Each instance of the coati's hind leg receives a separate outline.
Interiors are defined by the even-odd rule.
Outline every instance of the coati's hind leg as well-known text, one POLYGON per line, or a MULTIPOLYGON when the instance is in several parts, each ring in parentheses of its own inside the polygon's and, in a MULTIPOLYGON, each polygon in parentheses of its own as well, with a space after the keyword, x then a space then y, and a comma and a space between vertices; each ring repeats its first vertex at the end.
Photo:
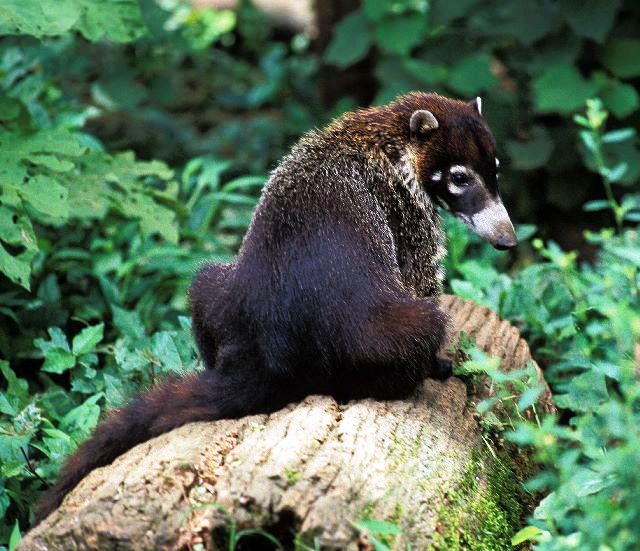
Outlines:
MULTIPOLYGON (((362 335, 355 344, 353 352, 353 366, 346 375, 351 389, 345 388, 349 399, 360 397, 371 397, 381 399, 398 398, 409 395, 426 376, 441 379, 450 376, 450 369, 436 355, 445 338, 447 319, 445 314, 438 306, 436 299, 426 298, 408 298, 393 302, 389 302, 374 309, 362 329, 362 335)), ((338 391, 336 397, 340 398, 338 391)))
POLYGON ((189 301, 192 318, 193 333, 199 350, 207 368, 215 366, 220 337, 217 333, 214 321, 225 303, 226 283, 235 266, 234 264, 225 264, 207 263, 200 269, 189 289, 189 301))

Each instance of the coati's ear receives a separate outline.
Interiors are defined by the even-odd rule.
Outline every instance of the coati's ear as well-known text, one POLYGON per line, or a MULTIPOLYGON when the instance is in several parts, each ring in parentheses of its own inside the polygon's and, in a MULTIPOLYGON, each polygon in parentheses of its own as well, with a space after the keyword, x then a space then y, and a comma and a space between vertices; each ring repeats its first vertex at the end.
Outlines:
POLYGON ((416 110, 412 115, 410 119, 410 127, 411 133, 416 133, 425 134, 433 130, 438 128, 439 125, 437 120, 431 112, 427 110, 416 110))
POLYGON ((482 100, 479 96, 472 100, 471 101, 467 103, 476 111, 478 115, 482 115, 482 100))

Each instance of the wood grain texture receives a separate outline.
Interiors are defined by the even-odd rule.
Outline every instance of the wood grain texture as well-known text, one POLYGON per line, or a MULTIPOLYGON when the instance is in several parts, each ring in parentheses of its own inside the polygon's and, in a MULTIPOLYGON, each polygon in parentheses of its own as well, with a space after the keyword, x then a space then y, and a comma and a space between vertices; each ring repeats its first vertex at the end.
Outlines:
MULTIPOLYGON (((404 533, 395 540, 394 548, 403 549, 408 541, 416 549, 428 548, 439 528, 439 514, 469 469, 470 462, 486 448, 469 398, 467 385, 457 377, 444 381, 427 380, 410 400, 379 402, 364 399, 339 406, 331 397, 313 396, 270 415, 251 416, 236 420, 189 424, 136 447, 108 466, 89 474, 56 511, 23 539, 20 550, 134 550, 187 549, 198 543, 209 549, 229 548, 225 541, 231 518, 241 528, 265 528, 292 550, 296 534, 310 543, 316 535, 325 549, 368 549, 351 523, 364 518, 391 519, 400 524, 404 533)), ((441 301, 451 320, 446 355, 456 356, 456 343, 462 330, 487 352, 501 357, 504 370, 520 369, 532 356, 517 330, 488 309, 447 295, 441 301)), ((490 461, 484 461, 477 474, 480 491, 491 468, 490 461)), ((267 549, 264 539, 244 540, 244 549, 267 549)), ((474 386, 475 400, 486 396, 490 387, 482 384, 474 386)), ((552 410, 548 392, 541 409, 552 410)))

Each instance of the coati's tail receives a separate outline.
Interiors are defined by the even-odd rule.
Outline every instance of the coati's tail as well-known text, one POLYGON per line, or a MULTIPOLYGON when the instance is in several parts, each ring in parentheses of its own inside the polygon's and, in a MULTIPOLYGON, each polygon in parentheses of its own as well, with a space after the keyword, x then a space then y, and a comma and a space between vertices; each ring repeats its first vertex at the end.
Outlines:
POLYGON ((204 421, 236 416, 257 411, 262 407, 267 385, 249 385, 233 376, 224 376, 214 369, 171 379, 141 395, 129 405, 112 412, 99 424, 91 438, 80 446, 63 467, 56 483, 43 494, 36 511, 36 525, 59 506, 66 495, 92 470, 110 463, 116 458, 139 443, 189 422, 204 421))

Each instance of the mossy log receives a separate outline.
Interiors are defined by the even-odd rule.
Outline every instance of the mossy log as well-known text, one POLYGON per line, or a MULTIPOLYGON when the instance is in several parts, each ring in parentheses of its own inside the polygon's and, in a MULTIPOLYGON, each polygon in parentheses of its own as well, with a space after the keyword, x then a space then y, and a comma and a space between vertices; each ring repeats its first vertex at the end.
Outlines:
MULTIPOLYGON (((359 400, 341 406, 329 397, 313 396, 275 413, 207 423, 190 424, 135 447, 108 466, 90 473, 65 500, 61 507, 24 538, 20 550, 94 550, 229 549, 229 534, 241 535, 236 549, 277 549, 274 543, 262 534, 239 531, 262 530, 277 538, 285 549, 374 549, 358 522, 364 519, 386 520, 402 528, 401 534, 378 535, 393 549, 453 549, 509 549, 509 538, 528 511, 519 482, 526 470, 526 458, 516 450, 498 449, 481 430, 471 402, 487 396, 491 388, 453 378, 445 381, 427 380, 410 400, 392 401, 359 400)), ((521 369, 531 358, 527 344, 521 339, 518 330, 486 308, 447 295, 440 301, 452 320, 445 355, 455 356, 461 331, 490 354, 502 357, 502 370, 521 369)), ((541 411, 552 409, 548 393, 542 397, 541 411)))

